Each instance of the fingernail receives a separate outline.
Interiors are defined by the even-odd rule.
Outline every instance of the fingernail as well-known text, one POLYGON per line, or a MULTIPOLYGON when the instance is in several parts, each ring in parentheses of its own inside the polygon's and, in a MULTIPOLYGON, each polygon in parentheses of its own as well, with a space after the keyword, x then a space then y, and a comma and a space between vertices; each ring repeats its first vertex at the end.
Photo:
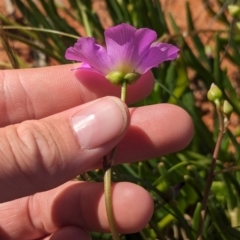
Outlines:
POLYGON ((120 102, 120 100, 115 99, 111 97, 107 97, 102 99, 95 101, 82 109, 71 118, 71 121, 73 129, 76 134, 79 143, 82 148, 95 148, 100 146, 115 138, 121 134, 125 127, 126 123, 126 111, 124 107, 120 102))

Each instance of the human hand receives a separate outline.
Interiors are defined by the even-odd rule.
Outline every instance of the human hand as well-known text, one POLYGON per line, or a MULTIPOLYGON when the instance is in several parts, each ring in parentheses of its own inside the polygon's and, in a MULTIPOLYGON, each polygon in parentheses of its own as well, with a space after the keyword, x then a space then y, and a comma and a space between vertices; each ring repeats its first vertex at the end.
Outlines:
MULTIPOLYGON (((123 102, 117 98, 103 96, 112 95, 119 96, 120 91, 119 87, 113 86, 102 77, 94 73, 83 71, 70 72, 74 65, 60 66, 36 69, 4 71, 0 72, 0 139, 0 202, 0 227, 0 239, 84 239, 91 239, 86 231, 109 231, 103 194, 103 183, 69 181, 77 175, 84 172, 101 166, 101 158, 109 152, 118 143, 118 149, 115 163, 139 161, 177 151, 185 147, 192 138, 193 130, 191 119, 185 111, 174 105, 162 104, 137 108, 128 110, 123 102), (89 119, 88 123, 84 126, 85 119, 89 119), (70 126, 74 121, 76 128, 70 126), (91 118, 91 114, 95 114, 95 118, 91 118)), ((120 182, 113 185, 113 203, 116 220, 119 232, 124 233, 136 232, 144 227, 151 217, 153 209, 153 204, 148 192, 138 186, 131 183, 120 182)), ((153 83, 152 73, 148 72, 134 85, 129 86, 127 103, 131 103, 145 97, 152 91, 153 83)))

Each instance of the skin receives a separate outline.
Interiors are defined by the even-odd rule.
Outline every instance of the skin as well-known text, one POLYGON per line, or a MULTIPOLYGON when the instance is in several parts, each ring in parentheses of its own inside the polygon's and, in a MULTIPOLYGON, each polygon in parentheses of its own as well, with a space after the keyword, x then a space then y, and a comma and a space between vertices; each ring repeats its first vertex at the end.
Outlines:
MULTIPOLYGON (((88 71, 70 71, 80 65, 66 65, 44 68, 20 70, 6 70, 0 72, 0 165, 0 203, 0 239, 49 239, 53 240, 70 239, 91 239, 87 231, 98 231, 105 232, 109 231, 104 200, 102 183, 82 182, 71 181, 77 174, 100 167, 103 156, 110 152, 113 147, 118 144, 117 154, 115 164, 138 161, 178 151, 188 145, 193 135, 193 127, 191 119, 184 110, 174 105, 162 104, 128 109, 118 98, 105 96, 119 96, 120 88, 112 85, 101 76, 88 71), (86 151, 81 148, 70 126, 70 120, 72 115, 100 97, 107 102, 111 99, 117 103, 123 114, 123 130, 110 141, 96 148, 86 151), (87 161, 83 162, 77 157, 83 150, 87 161)), ((113 185, 113 203, 118 231, 122 233, 129 233, 141 230, 147 223, 151 217, 153 210, 153 203, 149 193, 139 186, 131 183, 122 182, 113 185)), ((144 98, 153 90, 154 80, 152 74, 148 71, 136 84, 129 86, 128 91, 127 103, 131 104, 144 98)))

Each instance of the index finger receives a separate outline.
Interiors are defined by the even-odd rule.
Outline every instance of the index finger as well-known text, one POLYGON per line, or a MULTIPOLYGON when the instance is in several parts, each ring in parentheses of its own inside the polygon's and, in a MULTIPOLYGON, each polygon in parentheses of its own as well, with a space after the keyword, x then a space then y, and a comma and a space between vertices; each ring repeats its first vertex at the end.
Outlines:
MULTIPOLYGON (((16 70, 4 70, 0 71, 0 126, 17 123, 29 119, 39 119, 68 109, 104 96, 110 95, 120 97, 120 87, 112 85, 102 75, 85 70, 72 71, 72 69, 79 67, 79 64, 70 64, 68 65, 64 65, 40 68, 16 70)), ((154 83, 154 79, 152 73, 148 72, 141 77, 136 84, 129 86, 128 89, 127 103, 132 103, 140 100, 146 97, 152 90, 154 83)))

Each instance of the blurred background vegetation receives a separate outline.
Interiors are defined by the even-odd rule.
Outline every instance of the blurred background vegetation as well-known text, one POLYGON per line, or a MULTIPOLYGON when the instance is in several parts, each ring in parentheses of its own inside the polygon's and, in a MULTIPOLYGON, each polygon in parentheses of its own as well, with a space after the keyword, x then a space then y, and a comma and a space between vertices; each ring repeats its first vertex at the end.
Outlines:
MULTIPOLYGON (((178 105, 187 110, 193 119, 195 130, 195 135, 190 145, 181 152, 143 162, 118 166, 117 170, 120 175, 121 180, 134 182, 141 185, 149 191, 155 200, 155 211, 150 222, 141 232, 122 236, 122 239, 158 239, 165 240, 196 239, 202 199, 212 155, 219 129, 217 120, 213 105, 207 101, 206 93, 212 83, 216 83, 223 92, 224 98, 230 102, 234 109, 229 126, 222 141, 217 162, 216 171, 221 171, 214 179, 207 205, 208 210, 203 229, 203 239, 223 240, 240 239, 240 147, 239 143, 240 131, 239 123, 240 105, 240 81, 239 68, 240 64, 239 31, 240 10, 236 9, 231 15, 227 7, 231 4, 239 8, 239 1, 219 0, 188 0, 117 0, 41 0, 37 1, 29 0, 5 0, 0 4, 1 9, 0 18, 2 25, 0 32, 2 42, 0 62, 0 69, 38 67, 68 63, 64 56, 66 48, 74 44, 78 36, 94 36, 99 43, 104 43, 103 32, 108 27, 123 22, 128 23, 138 28, 145 27, 153 29, 157 32, 160 41, 176 44, 181 50, 177 61, 165 63, 153 71, 156 81, 154 90, 149 97, 136 105, 145 105, 166 102, 178 105), (4 54, 3 50, 9 55, 7 59, 4 54)), ((97 181, 102 181, 102 173, 94 171, 84 175, 86 180, 97 181)), ((93 239, 111 239, 110 234, 92 233, 93 239)))

